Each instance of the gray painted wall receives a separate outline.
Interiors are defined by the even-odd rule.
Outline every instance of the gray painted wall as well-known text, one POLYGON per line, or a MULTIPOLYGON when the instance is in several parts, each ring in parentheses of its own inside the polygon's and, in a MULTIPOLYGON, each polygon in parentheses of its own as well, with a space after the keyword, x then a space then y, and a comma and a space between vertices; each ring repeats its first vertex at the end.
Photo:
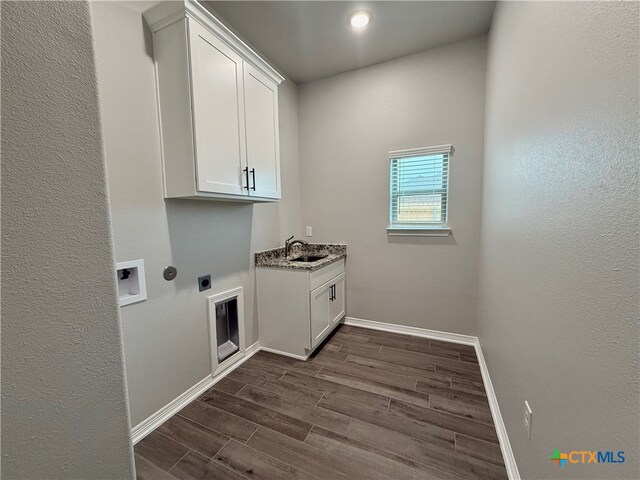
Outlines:
POLYGON ((491 33, 489 48, 479 324, 479 335, 522 478, 638 478, 639 419, 638 373, 639 275, 638 193, 639 3, 563 3, 509 2, 499 4, 491 33), (567 465, 560 469, 548 460, 554 448, 562 450, 625 450, 626 462, 620 465, 567 465), (534 410, 532 440, 527 440, 521 423, 526 399, 534 410))
POLYGON ((153 4, 149 2, 94 2, 92 6, 96 43, 99 89, 103 122, 116 257, 117 261, 144 258, 149 300, 121 308, 132 425, 136 425, 204 378, 210 373, 206 297, 242 285, 245 295, 245 326, 247 347, 258 340, 257 308, 254 292, 253 252, 282 245, 286 236, 300 233, 300 211, 298 170, 297 87, 287 80, 280 87, 280 129, 282 184, 282 202, 275 204, 252 205, 207 201, 163 200, 159 132, 151 35, 139 13, 153 4), (199 294, 197 287, 197 276, 212 273, 213 288, 199 294), (162 278, 163 267, 171 264, 178 268, 177 279, 169 283, 162 278))
POLYGON ((347 315, 372 320, 466 334, 475 334, 476 322, 485 89, 486 39, 481 37, 302 85, 299 89, 300 159, 303 225, 313 225, 314 241, 347 243, 347 315), (456 153, 451 162, 450 193, 450 224, 454 234, 448 238, 424 237, 387 237, 389 182, 388 150, 437 145, 447 143, 455 145, 456 153))
POLYGON ((2 267, 2 479, 43 479, 47 478, 118 479, 134 478, 123 366, 123 354, 115 285, 113 255, 88 3, 84 2, 2 2, 2 267))

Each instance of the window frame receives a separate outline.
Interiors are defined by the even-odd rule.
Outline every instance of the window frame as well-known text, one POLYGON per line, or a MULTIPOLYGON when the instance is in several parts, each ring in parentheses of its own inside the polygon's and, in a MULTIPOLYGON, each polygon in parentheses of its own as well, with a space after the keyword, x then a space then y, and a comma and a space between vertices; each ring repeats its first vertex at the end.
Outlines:
POLYGON ((449 210, 450 162, 451 158, 454 154, 454 147, 450 144, 427 147, 406 149, 390 151, 388 155, 389 165, 389 178, 388 217, 389 223, 387 229, 387 234, 391 236, 448 236, 451 232, 449 225, 449 210), (443 178, 443 188, 437 191, 433 190, 424 194, 435 193, 445 194, 441 198, 441 203, 445 206, 444 211, 445 220, 441 223, 414 222, 409 224, 393 223, 393 201, 394 197, 393 182, 393 175, 394 161, 404 158, 437 155, 443 155, 447 154, 447 169, 446 186, 443 178))

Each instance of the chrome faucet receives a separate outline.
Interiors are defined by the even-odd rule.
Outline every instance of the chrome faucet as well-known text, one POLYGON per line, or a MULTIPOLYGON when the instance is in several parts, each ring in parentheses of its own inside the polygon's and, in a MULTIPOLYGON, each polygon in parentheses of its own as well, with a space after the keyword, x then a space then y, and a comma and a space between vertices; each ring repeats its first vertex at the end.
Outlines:
POLYGON ((285 240, 285 258, 289 256, 291 247, 296 244, 307 245, 309 244, 305 241, 301 240, 292 240, 294 239, 294 235, 292 235, 292 236, 285 240))

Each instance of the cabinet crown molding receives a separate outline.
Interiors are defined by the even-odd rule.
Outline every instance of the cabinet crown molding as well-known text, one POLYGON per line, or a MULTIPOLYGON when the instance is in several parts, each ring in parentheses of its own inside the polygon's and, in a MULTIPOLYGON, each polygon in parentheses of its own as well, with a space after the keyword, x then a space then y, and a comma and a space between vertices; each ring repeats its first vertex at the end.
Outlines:
POLYGON ((154 33, 180 20, 187 18, 195 20, 223 41, 232 49, 248 62, 278 85, 285 80, 283 76, 279 73, 255 51, 235 34, 199 2, 191 0, 160 2, 155 6, 143 12, 143 16, 150 29, 154 33))

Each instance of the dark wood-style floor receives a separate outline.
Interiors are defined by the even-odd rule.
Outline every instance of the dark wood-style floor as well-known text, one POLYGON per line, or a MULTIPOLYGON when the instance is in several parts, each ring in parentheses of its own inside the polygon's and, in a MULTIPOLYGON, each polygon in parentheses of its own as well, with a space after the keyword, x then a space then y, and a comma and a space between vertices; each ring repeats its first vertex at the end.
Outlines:
POLYGON ((470 478, 475 479, 503 479, 507 477, 474 349, 468 346, 347 326, 341 326, 315 356, 304 362, 264 352, 257 354, 135 446, 137 479, 378 479, 470 478))

